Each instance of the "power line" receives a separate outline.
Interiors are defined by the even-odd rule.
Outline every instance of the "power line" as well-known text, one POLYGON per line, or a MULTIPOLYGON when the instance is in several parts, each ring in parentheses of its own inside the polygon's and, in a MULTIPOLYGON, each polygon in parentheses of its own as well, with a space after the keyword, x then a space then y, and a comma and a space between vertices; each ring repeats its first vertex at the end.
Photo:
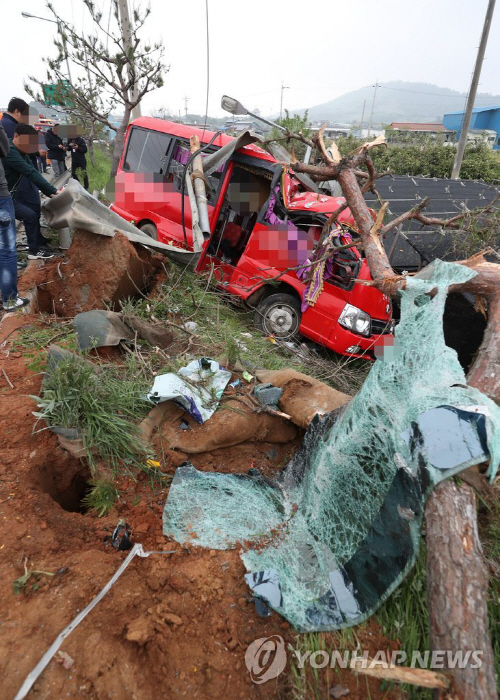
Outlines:
POLYGON ((210 85, 210 56, 209 33, 209 21, 208 4, 208 0, 205 0, 206 20, 206 104, 204 125, 202 138, 203 138, 207 126, 208 114, 209 95, 210 85))

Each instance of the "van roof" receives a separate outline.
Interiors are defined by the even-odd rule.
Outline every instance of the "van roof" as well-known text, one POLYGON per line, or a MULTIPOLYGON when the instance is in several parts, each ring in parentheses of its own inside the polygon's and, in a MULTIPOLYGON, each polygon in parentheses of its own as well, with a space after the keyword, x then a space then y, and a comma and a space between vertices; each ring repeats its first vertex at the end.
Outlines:
MULTIPOLYGON (((152 117, 141 117, 131 122, 131 126, 135 126, 170 134, 187 139, 193 135, 198 135, 201 144, 207 144, 212 138, 216 132, 193 125, 186 125, 168 121, 152 117)), ((237 151, 271 162, 276 162, 275 158, 255 144, 250 144, 237 151)), ((220 134, 215 140, 213 145, 221 147, 234 140, 234 138, 225 134, 220 134)))

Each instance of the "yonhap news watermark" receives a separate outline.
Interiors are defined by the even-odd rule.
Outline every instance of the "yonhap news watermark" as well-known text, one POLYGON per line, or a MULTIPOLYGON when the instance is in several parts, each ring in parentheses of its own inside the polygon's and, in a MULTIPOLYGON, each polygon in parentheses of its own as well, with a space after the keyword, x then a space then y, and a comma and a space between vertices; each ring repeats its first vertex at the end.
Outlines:
POLYGON ((335 650, 321 650, 300 652, 289 645, 287 649, 284 639, 278 635, 271 636, 255 640, 249 645, 245 654, 245 662, 253 682, 259 684, 277 678, 284 670, 288 660, 292 661, 300 670, 308 666, 315 669, 330 668, 370 669, 375 668, 388 668, 392 666, 402 666, 425 669, 443 669, 466 668, 477 669, 482 666, 483 650, 452 651, 448 650, 433 650, 415 651, 409 654, 402 650, 395 651, 379 650, 375 652, 360 649, 339 651, 335 650))

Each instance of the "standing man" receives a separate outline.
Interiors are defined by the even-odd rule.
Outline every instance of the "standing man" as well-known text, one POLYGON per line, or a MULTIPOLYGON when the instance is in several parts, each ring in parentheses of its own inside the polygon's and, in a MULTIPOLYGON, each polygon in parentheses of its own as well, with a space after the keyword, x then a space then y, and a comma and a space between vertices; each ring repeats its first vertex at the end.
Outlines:
POLYGON ((66 146, 64 146, 62 138, 58 134, 58 130, 59 124, 55 124, 52 128, 48 129, 45 135, 45 142, 47 147, 49 160, 50 159, 54 175, 56 180, 67 170, 65 162, 66 152, 66 146))
MULTIPOLYGON (((19 297, 17 287, 17 266, 16 233, 15 214, 13 202, 10 196, 3 167, 0 161, 0 291, 2 298, 2 305, 4 310, 9 312, 21 308, 29 303, 28 299, 19 297)), ((9 140, 2 125, 0 123, 0 157, 5 157, 9 149, 9 140)))
POLYGON ((74 137, 68 138, 68 147, 71 151, 71 176, 78 181, 78 177, 76 171, 79 169, 83 171, 84 186, 87 191, 89 187, 89 182, 87 172, 86 170, 87 166, 85 154, 88 149, 85 140, 80 136, 76 136, 74 137))
MULTIPOLYGON (((7 111, 3 113, 1 123, 8 138, 12 139, 14 135, 14 128, 20 123, 29 124, 30 109, 28 103, 21 98, 13 97, 8 104, 7 111)), ((33 153, 29 155, 34 167, 38 167, 37 162, 37 148, 33 153)))
POLYGON ((35 128, 27 124, 18 124, 15 129, 8 153, 2 160, 8 187, 13 200, 16 219, 24 222, 29 251, 28 259, 48 259, 53 257, 54 253, 43 248, 45 241, 41 234, 40 223, 41 204, 39 191, 50 197, 54 196, 58 191, 38 171, 32 164, 28 154, 33 152, 38 143, 38 133, 35 128), (24 182, 24 187, 21 188, 20 184, 24 182))

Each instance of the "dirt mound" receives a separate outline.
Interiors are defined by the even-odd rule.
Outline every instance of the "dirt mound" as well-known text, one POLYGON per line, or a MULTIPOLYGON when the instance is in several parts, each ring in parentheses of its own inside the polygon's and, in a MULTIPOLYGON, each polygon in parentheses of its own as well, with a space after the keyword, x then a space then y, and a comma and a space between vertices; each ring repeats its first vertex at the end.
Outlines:
POLYGON ((133 246, 124 235, 117 233, 113 238, 93 234, 83 231, 76 231, 66 260, 55 259, 51 261, 32 261, 21 277, 18 291, 22 295, 36 289, 36 295, 38 310, 68 317, 96 308, 117 307, 119 301, 128 297, 133 297, 148 286, 160 265, 159 261, 147 249, 133 246))

